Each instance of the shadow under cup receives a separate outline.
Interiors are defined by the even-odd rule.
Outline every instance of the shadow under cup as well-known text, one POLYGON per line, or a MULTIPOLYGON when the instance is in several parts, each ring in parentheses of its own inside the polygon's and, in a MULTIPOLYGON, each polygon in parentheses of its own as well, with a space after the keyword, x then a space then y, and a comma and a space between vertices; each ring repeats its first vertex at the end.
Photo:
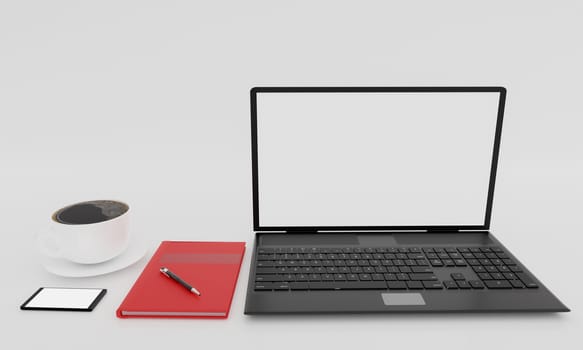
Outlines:
POLYGON ((58 210, 52 215, 53 227, 51 232, 56 244, 56 248, 52 255, 83 264, 92 264, 104 262, 113 258, 120 254, 127 248, 129 241, 129 206, 122 202, 110 200, 94 200, 71 205, 58 210))

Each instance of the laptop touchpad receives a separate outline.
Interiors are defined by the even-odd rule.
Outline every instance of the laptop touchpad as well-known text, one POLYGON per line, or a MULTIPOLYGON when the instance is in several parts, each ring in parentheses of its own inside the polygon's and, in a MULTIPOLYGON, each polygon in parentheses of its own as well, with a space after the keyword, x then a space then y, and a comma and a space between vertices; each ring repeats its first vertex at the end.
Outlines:
POLYGON ((384 304, 388 306, 397 306, 418 305, 426 305, 422 295, 419 293, 383 293, 381 294, 384 304))

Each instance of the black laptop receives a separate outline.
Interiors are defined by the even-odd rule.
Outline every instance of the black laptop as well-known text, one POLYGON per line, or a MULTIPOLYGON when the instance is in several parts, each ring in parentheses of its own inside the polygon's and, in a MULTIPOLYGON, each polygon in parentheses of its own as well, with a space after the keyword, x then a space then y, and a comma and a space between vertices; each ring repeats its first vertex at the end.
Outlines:
POLYGON ((506 91, 502 87, 258 87, 251 89, 252 155, 255 245, 252 260, 245 309, 246 314, 303 313, 420 312, 553 312, 570 311, 489 231, 506 91))

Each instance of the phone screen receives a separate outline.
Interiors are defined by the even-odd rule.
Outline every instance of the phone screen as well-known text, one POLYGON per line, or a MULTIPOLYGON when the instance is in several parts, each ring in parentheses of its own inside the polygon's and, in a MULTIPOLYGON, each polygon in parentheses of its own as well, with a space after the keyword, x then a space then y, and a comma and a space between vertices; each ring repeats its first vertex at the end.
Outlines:
POLYGON ((92 311, 93 309, 103 297, 106 293, 106 289, 94 288, 52 288, 42 287, 37 290, 30 298, 21 305, 21 310, 50 310, 73 311, 92 311))

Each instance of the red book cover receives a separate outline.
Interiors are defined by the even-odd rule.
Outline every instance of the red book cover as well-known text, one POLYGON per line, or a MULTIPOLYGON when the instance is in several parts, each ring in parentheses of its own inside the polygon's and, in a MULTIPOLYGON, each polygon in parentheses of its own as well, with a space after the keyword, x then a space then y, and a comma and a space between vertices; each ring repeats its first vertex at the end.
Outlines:
POLYGON ((210 317, 227 318, 229 311, 245 249, 245 242, 207 242, 163 241, 142 272, 115 313, 121 318, 132 317, 210 317), (200 292, 200 296, 193 293, 176 281, 168 277, 159 270, 165 267, 200 292))

